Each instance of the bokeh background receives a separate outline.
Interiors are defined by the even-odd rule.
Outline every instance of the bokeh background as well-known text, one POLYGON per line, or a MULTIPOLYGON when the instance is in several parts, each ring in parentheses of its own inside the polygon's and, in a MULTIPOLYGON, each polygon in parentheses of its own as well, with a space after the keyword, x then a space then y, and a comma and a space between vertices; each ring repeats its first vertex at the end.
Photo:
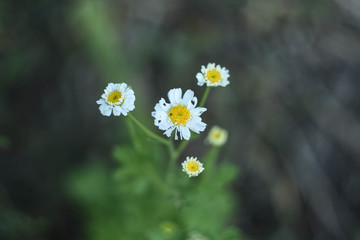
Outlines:
MULTIPOLYGON (((222 157, 238 165, 242 171, 231 188, 238 204, 232 222, 250 239, 315 239, 319 240, 344 239, 360 239, 360 80, 360 2, 356 0, 226 0, 219 1, 167 0, 62 0, 1 0, 0 5, 0 239, 84 239, 84 227, 87 217, 68 193, 69 176, 94 163, 104 166, 111 175, 114 164, 112 156, 113 147, 129 141, 125 124, 121 118, 101 116, 96 103, 108 82, 127 82, 134 89, 137 99, 134 114, 152 128, 151 112, 155 103, 171 88, 193 89, 199 97, 205 88, 197 86, 195 76, 201 66, 213 61, 230 69, 230 86, 214 89, 210 94, 204 119, 209 125, 216 124, 227 128, 230 132, 228 144, 221 151, 222 157)), ((201 145, 189 145, 188 152, 203 152, 201 145)))

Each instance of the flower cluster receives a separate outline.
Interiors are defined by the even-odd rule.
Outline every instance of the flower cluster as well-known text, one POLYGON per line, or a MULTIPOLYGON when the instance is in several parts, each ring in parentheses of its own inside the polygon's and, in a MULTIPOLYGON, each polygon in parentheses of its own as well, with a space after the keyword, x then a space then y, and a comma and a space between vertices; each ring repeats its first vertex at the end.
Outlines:
MULTIPOLYGON (((183 93, 181 88, 175 88, 168 91, 168 102, 163 98, 155 105, 154 110, 151 114, 154 119, 154 125, 164 132, 163 134, 170 138, 173 134, 175 140, 190 140, 191 136, 191 131, 198 134, 206 129, 207 124, 203 122, 201 116, 207 109, 202 106, 205 101, 207 94, 204 95, 198 107, 198 100, 193 91, 189 89, 183 93)), ((129 112, 135 109, 135 95, 133 90, 125 83, 109 83, 101 97, 97 102, 100 111, 102 115, 107 116, 113 115, 118 116, 122 115, 127 116, 129 112)), ((201 72, 196 74, 197 82, 199 86, 215 87, 219 86, 226 87, 229 83, 229 71, 225 68, 210 62, 207 66, 201 66, 201 72)), ((198 161, 196 157, 187 157, 185 161, 182 163, 183 171, 187 173, 190 177, 198 176, 204 169, 203 164, 198 161)), ((221 146, 227 141, 227 131, 215 126, 211 130, 206 141, 215 146, 221 146)), ((133 117, 130 115, 135 122, 147 133, 159 141, 167 143, 166 140, 154 134, 133 117)))

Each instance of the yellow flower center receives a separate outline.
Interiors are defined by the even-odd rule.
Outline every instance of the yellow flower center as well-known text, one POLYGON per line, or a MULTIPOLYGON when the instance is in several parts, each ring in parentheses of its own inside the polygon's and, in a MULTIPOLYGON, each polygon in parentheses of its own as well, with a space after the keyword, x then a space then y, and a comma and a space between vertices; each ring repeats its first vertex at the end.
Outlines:
POLYGON ((191 172, 195 172, 199 170, 199 165, 195 162, 188 162, 187 166, 186 167, 187 170, 191 172))
POLYGON ((174 232, 175 226, 172 222, 171 222, 165 221, 167 222, 163 222, 160 227, 161 227, 162 230, 164 234, 169 235, 170 235, 174 232))
POLYGON ((221 136, 221 132, 220 131, 216 131, 216 132, 211 133, 211 138, 216 139, 220 138, 221 136))
POLYGON ((219 72, 216 70, 211 70, 206 73, 206 77, 211 83, 215 83, 220 81, 221 80, 221 76, 219 72))
POLYGON ((107 99, 108 102, 114 103, 118 103, 120 100, 122 96, 121 92, 117 90, 115 91, 114 91, 111 93, 109 95, 107 99))
POLYGON ((180 105, 178 105, 173 107, 169 110, 168 115, 172 122, 179 125, 185 125, 190 118, 190 112, 187 107, 180 105))

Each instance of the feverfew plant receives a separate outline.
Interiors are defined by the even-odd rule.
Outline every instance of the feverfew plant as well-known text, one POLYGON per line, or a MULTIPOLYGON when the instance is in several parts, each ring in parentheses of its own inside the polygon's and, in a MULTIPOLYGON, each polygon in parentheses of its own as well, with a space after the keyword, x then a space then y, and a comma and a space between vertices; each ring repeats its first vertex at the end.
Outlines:
POLYGON ((88 239, 99 240, 115 239, 136 240, 142 239, 157 240, 209 239, 234 240, 242 239, 239 230, 231 226, 229 221, 234 207, 234 202, 227 187, 236 176, 237 169, 223 161, 216 165, 216 160, 221 147, 226 143, 228 134, 226 130, 216 126, 211 128, 206 139, 208 152, 199 157, 198 147, 193 147, 201 142, 191 142, 207 129, 205 104, 211 88, 219 86, 226 87, 229 83, 229 71, 225 68, 210 62, 206 67, 202 65, 201 70, 196 76, 199 86, 207 85, 199 103, 194 91, 189 89, 183 93, 182 88, 173 88, 168 91, 167 100, 161 97, 151 113, 156 127, 163 131, 163 135, 158 135, 157 130, 147 126, 139 119, 131 113, 135 108, 135 92, 125 83, 109 83, 98 101, 100 113, 105 116, 119 116, 125 120, 131 139, 131 143, 115 147, 114 156, 119 165, 114 174, 113 179, 102 167, 96 166, 85 170, 74 178, 71 188, 74 196, 84 203, 85 210, 89 212, 88 239), (183 156, 185 150, 189 151, 192 157, 183 156), (186 149, 190 142, 192 146, 191 151, 186 149))

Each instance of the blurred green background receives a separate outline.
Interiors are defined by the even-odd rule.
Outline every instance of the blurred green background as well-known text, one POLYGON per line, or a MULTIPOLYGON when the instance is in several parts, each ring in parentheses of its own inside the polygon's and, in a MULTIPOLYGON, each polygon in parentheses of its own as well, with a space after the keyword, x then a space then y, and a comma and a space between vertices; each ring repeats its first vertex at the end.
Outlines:
MULTIPOLYGON (((122 118, 101 116, 96 103, 108 82, 126 82, 135 90, 136 98, 134 114, 159 133, 152 125, 151 112, 155 104, 171 88, 193 89, 199 97, 205 88, 197 86, 195 76, 201 66, 214 61, 230 70, 230 85, 211 92, 203 119, 210 125, 217 124, 229 130, 229 142, 221 151, 221 157, 241 167, 241 173, 231 187, 237 204, 232 223, 250 239, 356 239, 360 239, 360 95, 360 2, 353 0, 226 0, 221 1, 163 0, 62 0, 0 0, 0 239, 85 239, 85 227, 88 218, 79 202, 73 199, 69 186, 74 176, 95 165, 94 184, 103 181, 104 176, 111 176, 117 166, 113 158, 113 146, 129 143, 128 132, 122 118)), ((187 152, 200 154, 206 150, 199 141, 190 145, 187 152)))

